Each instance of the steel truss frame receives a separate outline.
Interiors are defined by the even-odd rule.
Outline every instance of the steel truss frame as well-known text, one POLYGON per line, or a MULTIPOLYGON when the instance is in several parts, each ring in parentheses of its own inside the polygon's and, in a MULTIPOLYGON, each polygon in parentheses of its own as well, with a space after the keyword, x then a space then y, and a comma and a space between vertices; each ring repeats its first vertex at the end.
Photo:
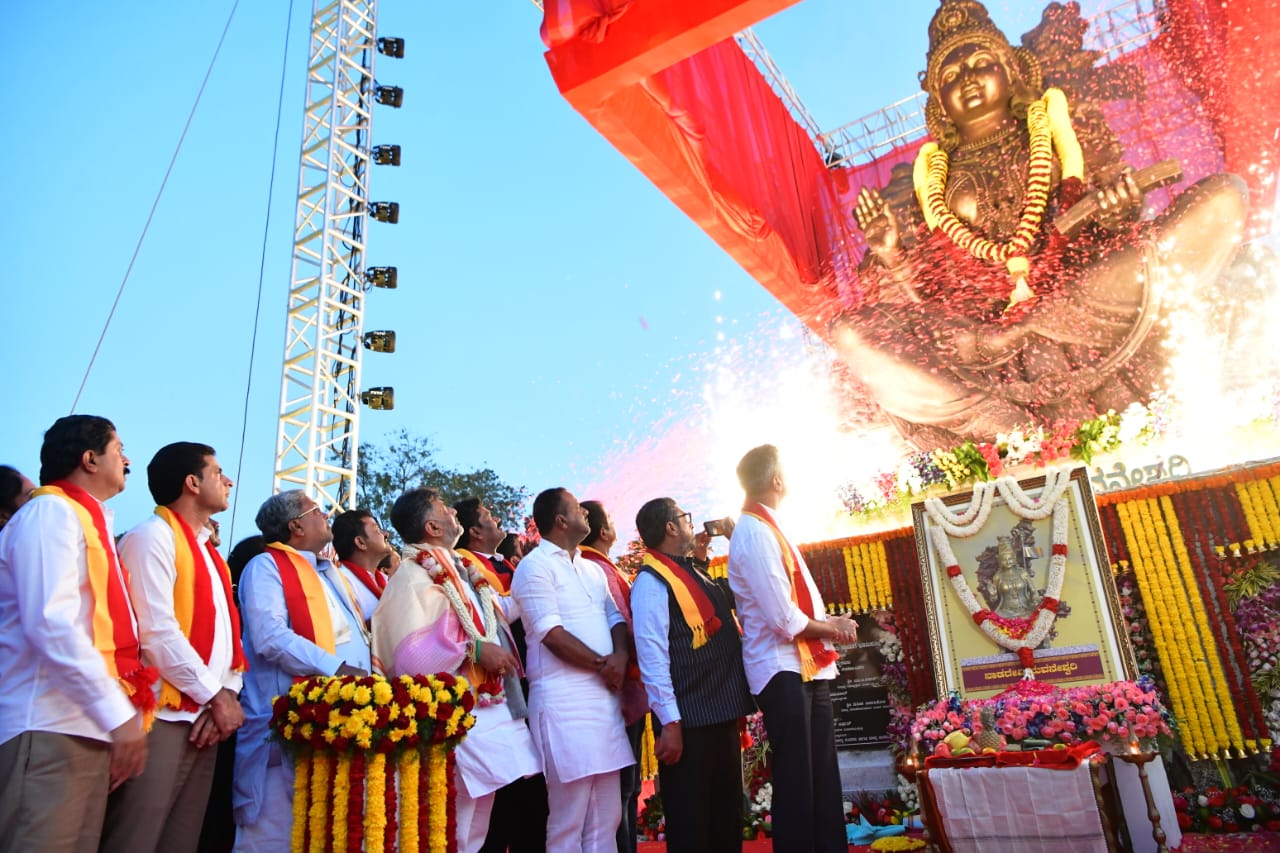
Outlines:
POLYGON ((364 275, 376 41, 377 0, 315 0, 311 22, 305 107, 273 490, 302 488, 324 508, 355 508, 364 302, 367 286, 364 275))

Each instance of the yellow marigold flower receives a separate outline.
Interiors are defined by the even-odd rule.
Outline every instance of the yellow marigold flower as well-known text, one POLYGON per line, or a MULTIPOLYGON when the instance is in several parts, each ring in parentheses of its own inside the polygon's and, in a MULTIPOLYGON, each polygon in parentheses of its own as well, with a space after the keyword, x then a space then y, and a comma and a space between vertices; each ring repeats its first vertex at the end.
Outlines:
POLYGON ((286 725, 283 729, 282 735, 286 741, 293 739, 294 725, 286 725))
POLYGON ((363 729, 363 723, 359 718, 352 716, 347 719, 343 725, 343 730, 347 737, 354 737, 363 729))
POLYGON ((354 695, 355 685, 349 682, 344 684, 343 684, 339 692, 340 698, 344 701, 352 701, 353 695, 354 695))
POLYGON ((303 739, 310 740, 314 731, 314 727, 312 723, 305 723, 300 727, 299 731, 303 739))
POLYGON ((392 687, 384 681, 377 681, 373 688, 373 700, 377 705, 384 706, 391 702, 393 695, 392 687))
POLYGON ((341 684, 336 678, 330 680, 325 688, 324 699, 326 703, 332 704, 338 701, 340 692, 341 684))
POLYGON ((323 737, 326 742, 332 744, 336 738, 337 734, 333 729, 326 729, 323 734, 323 737))
POLYGON ((311 702, 316 702, 320 700, 323 694, 323 688, 319 686, 315 686, 311 690, 307 692, 307 700, 311 702))
POLYGON ((300 716, 298 712, 294 710, 289 710, 287 716, 287 721, 292 724, 297 724, 300 720, 300 716))
POLYGON ((452 701, 451 693, 443 688, 439 688, 435 690, 434 696, 437 702, 447 703, 452 701))
POLYGON ((416 712, 415 705, 411 702, 403 706, 397 705, 390 706, 389 719, 394 721, 403 714, 413 718, 416 712))
POLYGON ((458 675, 455 680, 455 688, 456 692, 459 697, 471 689, 471 685, 467 678, 458 675))
POLYGON ((362 685, 355 688, 353 695, 353 701, 360 705, 368 705, 372 699, 372 694, 369 688, 362 685))
POLYGON ((368 730, 364 730, 356 734, 354 740, 357 746, 362 749, 371 749, 371 734, 368 730))

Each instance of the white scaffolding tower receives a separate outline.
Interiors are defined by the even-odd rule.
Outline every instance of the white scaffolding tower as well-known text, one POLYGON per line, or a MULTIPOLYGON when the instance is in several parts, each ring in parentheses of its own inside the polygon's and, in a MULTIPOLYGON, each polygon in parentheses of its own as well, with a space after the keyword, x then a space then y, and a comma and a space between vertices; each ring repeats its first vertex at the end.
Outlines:
POLYGON ((355 508, 365 278, 365 236, 369 211, 368 179, 376 45, 376 0, 315 0, 312 14, 305 110, 274 481, 275 491, 302 488, 323 507, 355 508))

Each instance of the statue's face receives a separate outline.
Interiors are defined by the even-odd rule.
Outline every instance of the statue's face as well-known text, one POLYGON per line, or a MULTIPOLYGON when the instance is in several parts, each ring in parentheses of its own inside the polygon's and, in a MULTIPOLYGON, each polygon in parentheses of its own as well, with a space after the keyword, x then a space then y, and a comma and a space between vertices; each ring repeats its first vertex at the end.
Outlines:
POLYGON ((1008 73, 1001 59, 993 49, 979 44, 960 45, 947 54, 939 68, 938 77, 940 103, 948 118, 959 127, 994 113, 1008 113, 1011 90, 1008 73))

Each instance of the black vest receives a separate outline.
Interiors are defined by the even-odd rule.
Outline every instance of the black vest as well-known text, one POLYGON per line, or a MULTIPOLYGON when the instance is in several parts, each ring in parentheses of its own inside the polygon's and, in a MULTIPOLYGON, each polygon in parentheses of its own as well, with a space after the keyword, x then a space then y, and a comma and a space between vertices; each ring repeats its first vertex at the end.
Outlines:
POLYGON ((670 618, 668 644, 672 685, 684 728, 706 726, 730 721, 754 713, 756 709, 747 684, 742 658, 741 640, 731 608, 729 593, 699 569, 695 569, 688 559, 666 555, 688 572, 707 594, 721 623, 721 628, 699 649, 692 649, 693 635, 667 582, 647 565, 641 568, 667 587, 670 618))

